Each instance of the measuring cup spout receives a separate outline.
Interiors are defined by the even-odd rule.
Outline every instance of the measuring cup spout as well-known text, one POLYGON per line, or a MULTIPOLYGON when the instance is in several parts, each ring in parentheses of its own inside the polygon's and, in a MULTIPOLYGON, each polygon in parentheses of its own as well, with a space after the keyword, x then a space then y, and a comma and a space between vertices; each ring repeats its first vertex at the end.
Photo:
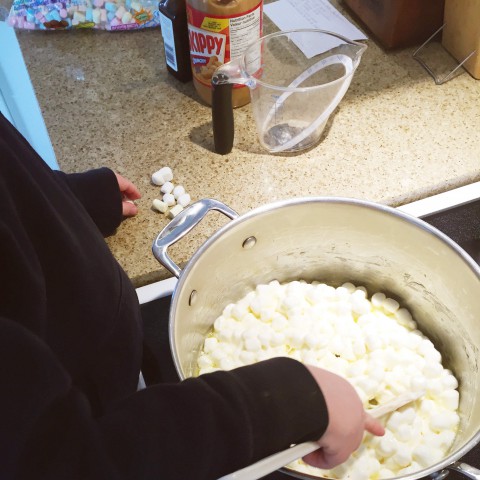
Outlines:
POLYGON ((233 146, 234 134, 234 123, 232 99, 232 89, 234 84, 249 85, 250 81, 249 77, 243 69, 239 61, 231 61, 221 66, 217 69, 212 77, 212 121, 214 142, 214 146, 216 153, 225 154, 230 152, 233 146))
POLYGON ((351 56, 354 64, 358 64, 360 61, 363 54, 366 50, 368 46, 364 44, 359 42, 353 42, 352 40, 351 47, 351 56))

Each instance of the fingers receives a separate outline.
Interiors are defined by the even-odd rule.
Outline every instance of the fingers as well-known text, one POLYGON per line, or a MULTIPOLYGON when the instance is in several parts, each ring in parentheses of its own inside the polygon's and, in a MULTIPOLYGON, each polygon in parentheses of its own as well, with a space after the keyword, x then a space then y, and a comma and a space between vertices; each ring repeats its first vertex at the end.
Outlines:
MULTIPOLYGON (((359 438, 354 440, 350 438, 352 442, 348 447, 345 443, 338 444, 336 449, 333 444, 329 444, 322 446, 319 445, 319 449, 304 457, 306 463, 321 469, 330 469, 348 460, 349 457, 353 451, 357 449, 361 442, 362 437, 360 435, 359 438)), ((370 415, 365 412, 364 423, 364 427, 365 431, 376 436, 382 436, 385 434, 385 430, 381 423, 370 415)))
POLYGON ((141 198, 141 194, 135 185, 130 181, 119 174, 115 173, 121 194, 122 194, 122 212, 123 216, 128 217, 135 216, 138 212, 138 208, 133 201, 141 198))
POLYGON ((127 197, 127 198, 131 200, 135 200, 141 198, 141 195, 139 191, 134 184, 128 181, 127 180, 128 183, 124 185, 124 189, 120 191, 127 197))
POLYGON ((345 462, 349 458, 349 454, 345 452, 334 451, 329 451, 325 448, 319 448, 319 449, 307 455, 303 459, 306 463, 315 467, 328 470, 333 468, 338 465, 345 462))
POLYGON ((123 216, 127 217, 131 217, 137 214, 138 212, 138 208, 133 202, 133 201, 128 200, 124 200, 122 203, 122 212, 123 216))
POLYGON ((382 436, 385 434, 385 430, 382 424, 377 420, 367 413, 365 413, 365 422, 364 427, 366 431, 376 436, 382 436))
POLYGON ((119 188, 125 199, 134 200, 141 198, 141 194, 135 185, 130 181, 119 174, 115 173, 118 182, 119 188))

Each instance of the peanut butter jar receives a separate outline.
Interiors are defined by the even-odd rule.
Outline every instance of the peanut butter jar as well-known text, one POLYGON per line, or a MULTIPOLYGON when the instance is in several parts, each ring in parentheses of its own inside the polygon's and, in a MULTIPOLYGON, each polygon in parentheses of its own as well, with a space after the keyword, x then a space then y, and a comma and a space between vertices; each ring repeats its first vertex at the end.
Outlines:
MULTIPOLYGON (((240 57, 250 43, 261 37, 263 20, 263 0, 187 0, 187 15, 190 51, 190 57, 194 84, 201 99, 211 106, 212 91, 211 79, 216 69, 223 64, 240 57)), ((232 103, 235 108, 249 103, 250 96, 248 87, 235 85, 232 91, 232 103)))

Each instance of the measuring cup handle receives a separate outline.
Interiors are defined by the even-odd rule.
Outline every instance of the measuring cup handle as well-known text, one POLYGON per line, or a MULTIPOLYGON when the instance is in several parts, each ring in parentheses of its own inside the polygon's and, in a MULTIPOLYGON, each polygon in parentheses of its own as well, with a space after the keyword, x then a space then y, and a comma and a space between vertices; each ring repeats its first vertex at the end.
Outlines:
POLYGON ((234 134, 234 124, 232 100, 232 83, 215 83, 212 80, 212 119, 214 143, 215 152, 223 155, 231 152, 233 146, 234 134))

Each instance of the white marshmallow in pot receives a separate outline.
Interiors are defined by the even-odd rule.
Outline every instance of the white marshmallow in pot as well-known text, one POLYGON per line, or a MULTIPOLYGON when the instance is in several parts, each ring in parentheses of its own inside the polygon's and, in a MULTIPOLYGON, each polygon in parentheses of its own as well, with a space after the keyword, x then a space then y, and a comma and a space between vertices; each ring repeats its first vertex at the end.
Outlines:
POLYGON ((376 292, 378 293, 373 294, 371 300, 373 306, 379 308, 381 307, 383 303, 386 299, 386 295, 385 294, 381 292, 376 292))
POLYGON ((248 365, 254 363, 255 361, 255 355, 254 353, 250 351, 242 350, 239 355, 239 359, 241 360, 244 365, 248 365))
POLYGON ((430 466, 434 464, 439 461, 442 457, 442 453, 431 445, 419 445, 415 447, 412 453, 412 458, 420 465, 425 468, 425 467, 430 466))
POLYGON ((274 331, 272 335, 272 339, 271 340, 272 346, 277 347, 283 345, 285 345, 286 341, 286 338, 284 334, 283 333, 274 331))
POLYGON ((390 432, 386 432, 386 434, 379 440, 377 448, 378 453, 380 458, 388 458, 393 455, 396 451, 398 442, 394 436, 390 432))
POLYGON ((216 348, 218 344, 218 342, 217 338, 213 337, 207 337, 204 342, 203 349, 203 351, 209 353, 213 352, 216 348))
POLYGON ((205 354, 201 354, 198 359, 198 365, 200 369, 210 368, 213 367, 213 362, 211 358, 207 355, 205 354))
POLYGON ((458 410, 459 404, 459 395, 458 391, 453 389, 445 390, 439 395, 439 400, 444 407, 449 410, 454 411, 458 410))
POLYGON ((421 446, 430 446, 442 456, 453 442, 458 424, 458 383, 454 375, 441 365, 441 356, 432 343, 419 330, 409 311, 381 292, 375 293, 370 300, 366 296, 366 290, 348 282, 337 288, 317 282, 308 283, 301 281, 282 285, 275 281, 267 285, 259 285, 236 304, 227 305, 222 314, 224 318, 215 323, 212 336, 216 336, 216 343, 210 337, 205 340, 204 354, 200 355, 198 365, 200 373, 246 365, 276 356, 289 356, 305 363, 319 366, 350 379, 367 409, 371 408, 370 401, 381 404, 406 391, 426 392, 423 398, 385 418, 386 434, 381 440, 368 435, 360 449, 344 464, 329 471, 323 471, 297 461, 292 466, 312 475, 363 480, 380 479, 414 472, 431 465, 437 453, 429 456, 421 446))

